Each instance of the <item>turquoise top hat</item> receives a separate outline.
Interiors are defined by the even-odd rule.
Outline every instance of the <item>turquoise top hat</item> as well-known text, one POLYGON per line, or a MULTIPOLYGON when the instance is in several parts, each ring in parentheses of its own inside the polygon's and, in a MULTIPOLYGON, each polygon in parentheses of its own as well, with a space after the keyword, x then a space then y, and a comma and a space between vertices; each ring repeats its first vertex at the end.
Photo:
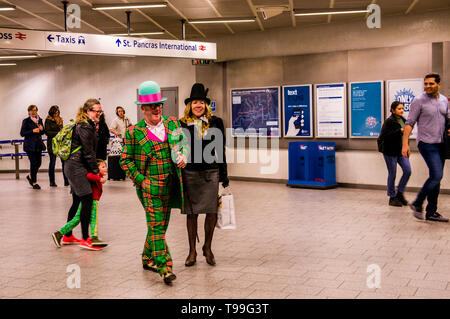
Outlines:
POLYGON ((162 103, 167 100, 167 98, 163 98, 161 94, 161 91, 159 86, 156 82, 152 81, 146 81, 142 83, 141 83, 138 89, 138 101, 135 102, 135 104, 142 104, 140 105, 153 104, 162 103))

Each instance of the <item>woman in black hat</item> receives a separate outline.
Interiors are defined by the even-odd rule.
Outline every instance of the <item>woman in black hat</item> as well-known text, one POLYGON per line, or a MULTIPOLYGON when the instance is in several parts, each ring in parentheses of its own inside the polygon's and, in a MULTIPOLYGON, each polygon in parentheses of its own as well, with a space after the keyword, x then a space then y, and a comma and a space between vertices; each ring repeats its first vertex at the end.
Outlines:
POLYGON ((204 227, 205 231, 205 241, 202 250, 208 264, 212 265, 216 264, 211 248, 214 229, 217 221, 219 181, 225 189, 229 184, 225 154, 225 131, 222 119, 211 115, 209 108, 210 100, 207 96, 208 90, 200 83, 195 83, 192 88, 190 97, 185 100, 186 107, 183 118, 179 119, 190 144, 190 153, 187 166, 182 172, 184 195, 184 211, 187 215, 187 226, 190 251, 185 263, 186 267, 193 266, 196 262, 196 246, 198 214, 206 214, 204 227))

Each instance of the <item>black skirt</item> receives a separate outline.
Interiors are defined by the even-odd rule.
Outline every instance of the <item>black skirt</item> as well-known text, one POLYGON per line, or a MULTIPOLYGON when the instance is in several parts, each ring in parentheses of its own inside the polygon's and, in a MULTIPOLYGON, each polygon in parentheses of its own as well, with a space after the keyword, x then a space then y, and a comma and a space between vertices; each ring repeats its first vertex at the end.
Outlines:
POLYGON ((212 213, 217 214, 218 208, 219 171, 218 169, 211 169, 198 171, 182 169, 182 173, 184 194, 184 213, 189 214, 205 214, 212 213))

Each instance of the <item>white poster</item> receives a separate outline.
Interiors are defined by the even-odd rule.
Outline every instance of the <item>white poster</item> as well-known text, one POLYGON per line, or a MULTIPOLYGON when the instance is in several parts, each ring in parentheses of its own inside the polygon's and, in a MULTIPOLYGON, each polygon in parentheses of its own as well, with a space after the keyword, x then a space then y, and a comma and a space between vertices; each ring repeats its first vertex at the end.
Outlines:
POLYGON ((316 127, 317 129, 316 138, 347 138, 346 127, 346 83, 339 83, 337 84, 321 84, 315 86, 316 116, 316 127))
MULTIPOLYGON (((403 80, 393 80, 387 81, 387 88, 388 96, 387 94, 386 113, 386 118, 391 115, 390 108, 391 104, 395 101, 403 102, 404 108, 404 113, 403 117, 407 119, 409 114, 410 106, 414 98, 419 95, 423 93, 424 89, 424 79, 405 79, 403 80)), ((409 138, 417 138, 417 127, 415 126, 409 138)))

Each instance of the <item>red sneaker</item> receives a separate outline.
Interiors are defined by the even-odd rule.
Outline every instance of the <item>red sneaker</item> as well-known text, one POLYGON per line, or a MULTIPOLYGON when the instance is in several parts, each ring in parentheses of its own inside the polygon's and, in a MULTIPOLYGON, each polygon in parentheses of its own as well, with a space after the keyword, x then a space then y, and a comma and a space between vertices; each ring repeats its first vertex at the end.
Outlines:
POLYGON ((84 240, 81 241, 80 246, 81 248, 91 250, 97 251, 102 250, 102 247, 94 246, 93 247, 92 243, 90 236, 88 239, 84 240))
POLYGON ((77 238, 73 235, 69 237, 64 235, 61 241, 62 244, 65 245, 78 245, 83 241, 77 238))

